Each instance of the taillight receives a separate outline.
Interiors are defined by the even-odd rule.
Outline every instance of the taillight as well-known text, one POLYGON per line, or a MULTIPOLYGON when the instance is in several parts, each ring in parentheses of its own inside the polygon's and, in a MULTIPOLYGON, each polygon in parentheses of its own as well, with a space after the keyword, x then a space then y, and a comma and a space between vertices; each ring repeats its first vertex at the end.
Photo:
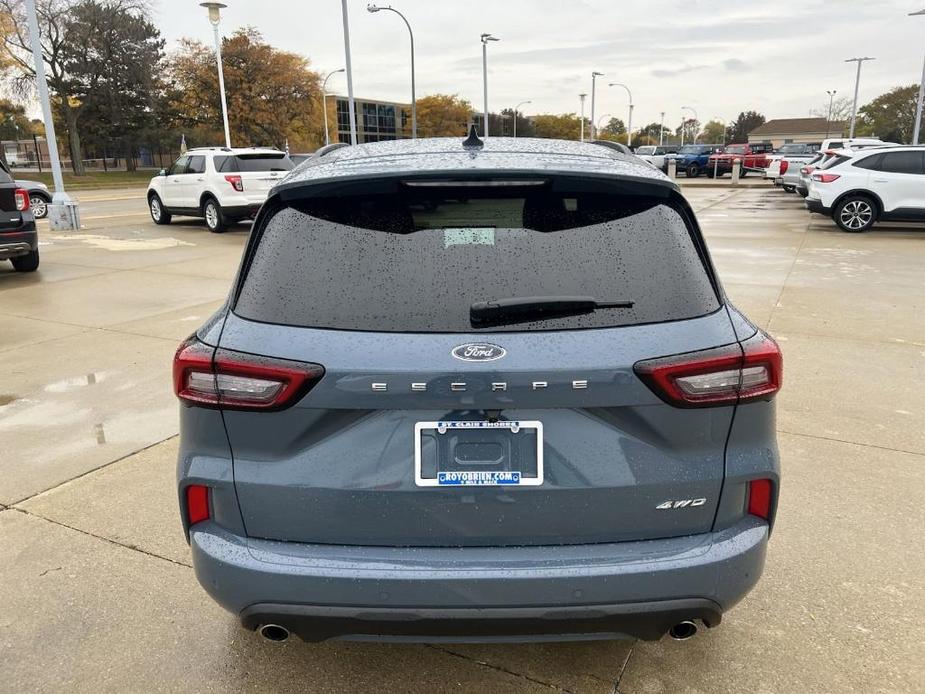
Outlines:
POLYGON ((178 398, 188 404, 227 409, 250 410, 279 410, 292 404, 321 379, 325 371, 321 365, 263 357, 222 349, 214 350, 193 336, 180 345, 174 358, 173 369, 174 390, 178 398))
POLYGON ((209 488, 203 485, 192 484, 186 487, 186 507, 188 526, 210 519, 209 498, 209 488))
POLYGON ((230 183, 235 190, 239 192, 243 192, 243 181, 241 175, 225 175, 224 177, 226 181, 230 183))
POLYGON ((770 520, 772 500, 772 482, 768 479, 757 479, 749 481, 748 488, 748 504, 747 508, 748 514, 753 515, 768 520, 770 520))
POLYGON ((634 366, 634 370, 653 392, 666 402, 679 407, 707 407, 771 399, 782 386, 782 356, 777 343, 761 331, 756 335, 743 343, 692 353, 641 361, 634 366))
POLYGON ((16 189, 14 192, 14 198, 17 211, 28 211, 30 207, 30 198, 28 192, 23 189, 16 189))
POLYGON ((812 173, 812 171, 816 168, 813 166, 805 166, 800 169, 801 174, 808 175, 812 173))
POLYGON ((789 166, 789 162, 786 160, 782 160, 780 164, 780 168, 779 172, 782 176, 788 170, 789 166))
POLYGON ((836 174, 824 173, 814 173, 812 176, 812 180, 817 182, 826 183, 830 183, 840 178, 840 175, 836 174))

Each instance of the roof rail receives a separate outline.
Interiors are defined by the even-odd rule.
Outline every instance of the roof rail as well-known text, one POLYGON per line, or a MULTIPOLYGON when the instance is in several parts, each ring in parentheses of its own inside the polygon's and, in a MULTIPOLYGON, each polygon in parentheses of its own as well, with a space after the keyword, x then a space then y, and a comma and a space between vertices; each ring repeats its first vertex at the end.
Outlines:
POLYGON ((590 140, 588 143, 606 147, 619 152, 623 154, 634 155, 634 152, 627 146, 621 143, 608 140, 590 140))
POLYGON ((323 146, 314 152, 313 157, 321 157, 335 150, 351 146, 347 143, 341 142, 337 142, 327 145, 323 146))

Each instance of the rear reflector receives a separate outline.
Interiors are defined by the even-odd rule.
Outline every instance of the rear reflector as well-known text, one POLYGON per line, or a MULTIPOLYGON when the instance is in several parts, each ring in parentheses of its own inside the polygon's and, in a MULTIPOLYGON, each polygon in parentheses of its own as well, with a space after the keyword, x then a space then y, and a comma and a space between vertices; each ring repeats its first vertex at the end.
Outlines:
POLYGON ((770 519, 772 495, 772 484, 770 479, 758 479, 749 481, 748 510, 748 514, 753 515, 768 520, 770 519))
POLYGON ((294 403, 322 378, 324 371, 321 365, 263 357, 221 349, 215 350, 193 336, 180 345, 174 359, 173 370, 175 395, 187 404, 226 409, 261 410, 278 410, 294 403))
POLYGON ((23 189, 16 189, 14 192, 14 198, 17 211, 27 211, 30 207, 30 198, 28 192, 23 189))
POLYGON ((812 180, 817 182, 826 183, 830 183, 835 181, 839 179, 840 175, 836 174, 822 173, 813 173, 812 176, 812 180))
POLYGON ((209 500, 209 488, 205 486, 196 484, 187 486, 186 491, 187 520, 189 526, 210 519, 209 500))
POLYGON ((770 400, 782 386, 782 357, 777 343, 760 330, 755 336, 742 343, 696 352, 638 362, 634 367, 635 372, 652 391, 667 403, 680 407, 704 407, 725 405, 756 400, 770 400))

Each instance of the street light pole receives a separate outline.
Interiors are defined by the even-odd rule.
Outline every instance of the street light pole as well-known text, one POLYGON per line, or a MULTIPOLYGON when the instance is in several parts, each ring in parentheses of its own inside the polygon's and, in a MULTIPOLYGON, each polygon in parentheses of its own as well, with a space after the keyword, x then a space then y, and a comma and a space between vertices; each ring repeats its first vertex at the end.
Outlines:
POLYGON ((591 108, 590 121, 590 133, 592 141, 596 138, 595 121, 595 113, 596 81, 596 77, 605 75, 603 72, 593 71, 592 74, 591 108))
POLYGON ((664 129, 664 120, 665 112, 660 112, 661 120, 660 120, 659 143, 660 146, 663 145, 664 129))
POLYGON ((526 104, 531 104, 532 102, 531 100, 527 100, 521 102, 515 106, 513 116, 514 120, 513 125, 513 137, 516 138, 517 136, 517 116, 519 107, 526 104))
POLYGON ((857 58, 848 59, 843 62, 857 62, 856 84, 855 85, 849 138, 853 138, 855 131, 857 109, 857 105, 861 67, 863 62, 876 59, 869 57, 859 57, 857 58))
POLYGON ((416 116, 415 76, 415 62, 414 39, 413 33, 410 24, 404 15, 399 11, 390 6, 380 7, 370 3, 366 8, 371 14, 383 10, 394 12, 404 21, 409 32, 411 51, 411 96, 412 118, 412 139, 417 139, 416 116))
POLYGON ((208 9, 209 20, 213 28, 214 40, 218 74, 220 95, 222 108, 223 124, 226 147, 231 148, 231 143, 224 80, 221 52, 221 44, 219 32, 220 16, 220 10, 228 6, 219 2, 204 2, 199 5, 208 9))
MULTIPOLYGON (((680 110, 690 110, 694 115, 694 120, 697 125, 699 131, 699 118, 695 109, 691 107, 687 106, 682 106, 680 110)), ((693 142, 695 145, 697 139, 698 133, 695 131, 693 142)), ((683 120, 682 122, 682 145, 683 143, 683 137, 684 133, 683 120)))
POLYGON ((834 97, 838 90, 826 90, 826 92, 830 97, 830 102, 828 110, 826 128, 826 139, 829 139, 831 121, 831 117, 834 97))
POLYGON ((488 99, 487 70, 487 43, 490 41, 498 41, 500 40, 488 33, 482 33, 480 39, 482 44, 483 62, 483 90, 484 106, 483 123, 484 137, 489 137, 489 122, 488 99))
POLYGON ((52 230, 80 229, 78 206, 65 191, 62 172, 44 67, 44 62, 36 10, 35 0, 25 0, 27 22, 34 62, 35 78, 44 121, 46 145, 49 152, 55 190, 52 201, 52 208, 65 209, 63 214, 52 209, 48 211, 52 230))
POLYGON ((585 100, 587 95, 588 94, 584 93, 579 94, 580 100, 580 110, 581 114, 580 121, 580 141, 584 143, 584 135, 585 113, 585 100))
POLYGON ((349 33, 349 20, 348 15, 347 0, 342 0, 342 14, 345 54, 345 60, 348 91, 348 107, 350 126, 351 145, 357 146, 357 133, 355 103, 353 89, 352 68, 349 33))
POLYGON ((625 84, 619 83, 610 83, 608 86, 612 87, 617 86, 624 88, 627 92, 629 100, 629 113, 627 125, 627 146, 631 147, 632 121, 633 108, 634 108, 632 95, 630 89, 625 84))
POLYGON ((326 86, 330 77, 338 73, 345 72, 345 68, 339 68, 328 73, 323 82, 322 90, 323 104, 324 131, 325 133, 325 145, 329 145, 330 143, 328 121, 326 105, 326 86))
POLYGON ((595 125, 595 133, 599 134, 600 130, 602 130, 600 123, 606 119, 612 117, 612 114, 606 113, 599 117, 595 125))
MULTIPOLYGON (((916 145, 919 143, 919 138, 923 107, 923 98, 925 98, 925 61, 923 61, 923 71, 918 94, 916 114, 913 136, 911 144, 916 145)), ((908 14, 911 16, 925 15, 925 9, 908 14)))

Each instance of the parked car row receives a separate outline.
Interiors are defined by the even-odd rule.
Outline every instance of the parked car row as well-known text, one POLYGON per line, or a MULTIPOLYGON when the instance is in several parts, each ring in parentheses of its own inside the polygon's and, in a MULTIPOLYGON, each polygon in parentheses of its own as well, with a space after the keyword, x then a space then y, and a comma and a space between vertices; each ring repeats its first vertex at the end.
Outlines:
POLYGON ((740 176, 745 176, 748 172, 766 168, 770 162, 769 154, 773 149, 771 143, 734 143, 729 145, 711 144, 688 144, 680 147, 672 146, 642 146, 635 149, 635 154, 648 163, 664 172, 668 170, 669 162, 674 161, 677 173, 682 173, 689 178, 695 178, 703 174, 710 177, 724 175, 732 172, 734 162, 738 160, 741 165, 740 176))
POLYGON ((775 183, 782 186, 786 192, 795 192, 806 198, 805 203, 809 212, 831 217, 838 227, 847 232, 857 233, 869 230, 879 221, 925 221, 925 147, 901 145, 872 138, 839 139, 823 141, 820 150, 807 159, 805 154, 785 155, 780 161, 775 183))

